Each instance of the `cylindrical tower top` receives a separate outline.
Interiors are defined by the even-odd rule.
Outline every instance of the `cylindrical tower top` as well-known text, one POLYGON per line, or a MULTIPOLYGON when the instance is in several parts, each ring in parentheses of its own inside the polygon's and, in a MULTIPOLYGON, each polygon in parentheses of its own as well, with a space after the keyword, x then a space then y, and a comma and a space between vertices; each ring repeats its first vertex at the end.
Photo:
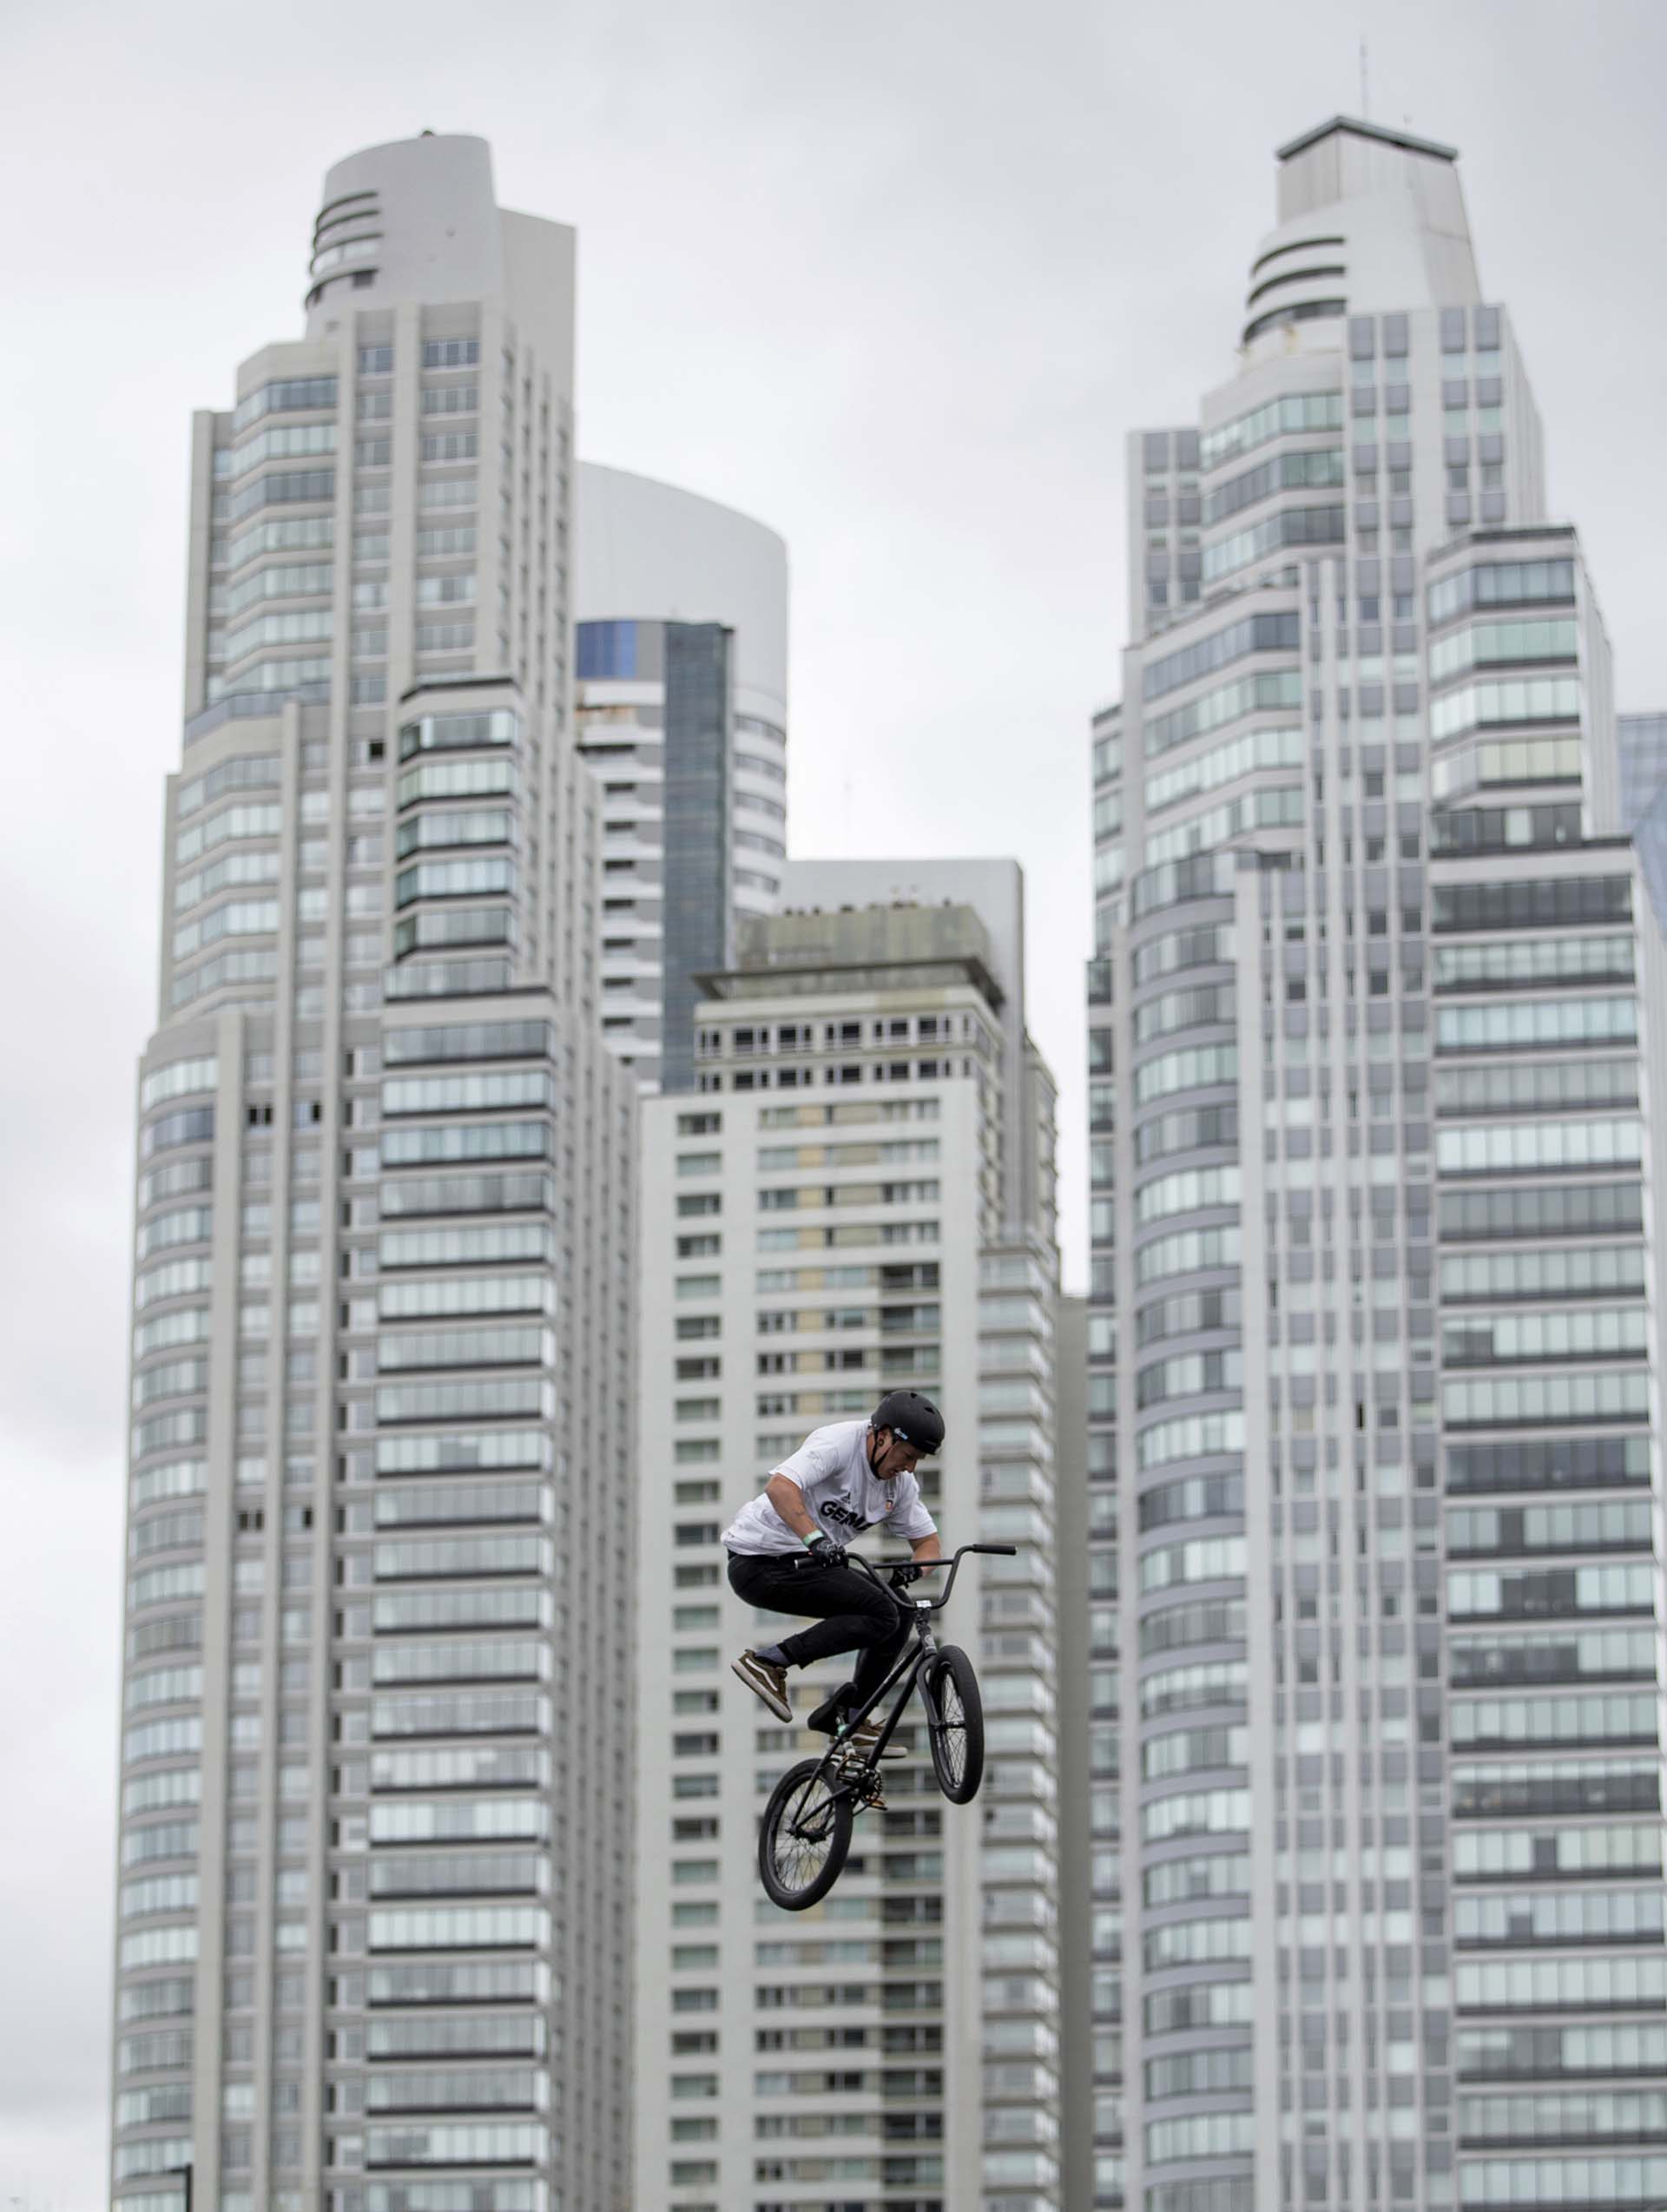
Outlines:
POLYGON ((490 146, 479 136, 428 134, 366 148, 346 158, 328 170, 312 240, 307 295, 308 336, 316 335, 350 297, 355 306, 383 306, 397 300, 435 303, 499 294, 505 289, 502 228, 495 197, 490 146))
POLYGON ((578 553, 575 575, 575 619, 579 622, 626 619, 719 622, 736 631, 737 680, 785 708, 787 684, 787 557, 786 543, 774 530, 746 515, 684 489, 622 470, 582 461, 576 479, 578 553))
POLYGON ((1279 149, 1278 227, 1259 240, 1251 265, 1240 345, 1265 352, 1335 347, 1339 324, 1345 316, 1478 303, 1481 296, 1453 148, 1354 119, 1338 116, 1279 149))

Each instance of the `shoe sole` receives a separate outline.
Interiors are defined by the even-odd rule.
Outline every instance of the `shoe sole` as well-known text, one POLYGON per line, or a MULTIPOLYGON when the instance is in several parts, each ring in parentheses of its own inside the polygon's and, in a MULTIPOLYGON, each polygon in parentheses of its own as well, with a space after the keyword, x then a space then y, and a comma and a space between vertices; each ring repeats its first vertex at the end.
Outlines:
POLYGON ((769 1684, 749 1670, 743 1658, 732 1662, 732 1673, 749 1688, 777 1718, 784 1723, 791 1723, 793 1717, 791 1705, 784 1696, 775 1692, 769 1684))

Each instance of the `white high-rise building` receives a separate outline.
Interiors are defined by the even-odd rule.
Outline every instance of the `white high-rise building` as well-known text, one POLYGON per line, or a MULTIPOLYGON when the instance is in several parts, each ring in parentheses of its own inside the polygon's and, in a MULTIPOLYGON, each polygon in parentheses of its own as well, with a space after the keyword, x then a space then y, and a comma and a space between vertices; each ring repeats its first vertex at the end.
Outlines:
POLYGON ((786 853, 787 575, 786 548, 777 535, 748 517, 674 486, 583 462, 577 471, 578 553, 575 597, 577 734, 602 788, 603 813, 603 981, 604 1035, 645 1088, 691 1088, 695 974, 729 964, 737 918, 774 912, 786 853))
POLYGON ((484 142, 427 135, 357 154, 330 172, 313 241, 304 335, 268 345, 238 368, 232 405, 194 419, 183 758, 167 790, 163 941, 157 1024, 141 1069, 111 2195, 123 2212, 177 2207, 188 2165, 196 2204, 240 2212, 628 2212, 628 2194, 634 1089, 599 1033, 600 807, 569 716, 573 234, 497 205, 484 142))
POLYGON ((1545 512, 1539 425, 1508 317, 1480 289, 1452 149, 1341 118, 1281 149, 1277 225, 1254 249, 1234 371, 1183 424, 1130 439, 1131 597, 1121 701, 1094 724, 1097 945, 1089 991, 1093 1267, 1089 1329, 1097 2204, 1164 2212, 1667 2204, 1667 1970, 1662 1888, 1659 1226, 1667 1026, 1662 947, 1624 826, 1608 643, 1573 530, 1545 512))
MULTIPOLYGON (((637 2202, 689 2212, 769 2212, 832 2206, 878 2212, 1060 2212, 1064 1977, 1059 1895, 1053 1348, 1057 1301, 1052 1083, 1024 1028, 1022 884, 1012 862, 789 863, 781 916, 742 923, 735 964, 706 978, 695 1024, 696 1093, 643 1102, 637 1991, 637 2202), (721 1531, 778 1462, 823 1422, 866 1416, 892 1386, 921 1387, 944 1407, 949 1441, 921 1475, 945 1544, 1011 1540, 1018 1556, 967 1563, 939 1633, 972 1653, 984 1687, 991 1760, 980 1800, 961 1810, 940 1799, 923 1755, 886 1773, 886 1811, 862 1818, 847 1872, 821 1906, 792 1915, 768 1904, 756 1874, 755 1823, 775 1776, 818 1738, 776 1724, 729 1670, 739 1649, 790 1623, 745 1610, 728 1590, 721 1531)), ((850 1670, 838 1660, 792 1680, 801 1715, 850 1670)))

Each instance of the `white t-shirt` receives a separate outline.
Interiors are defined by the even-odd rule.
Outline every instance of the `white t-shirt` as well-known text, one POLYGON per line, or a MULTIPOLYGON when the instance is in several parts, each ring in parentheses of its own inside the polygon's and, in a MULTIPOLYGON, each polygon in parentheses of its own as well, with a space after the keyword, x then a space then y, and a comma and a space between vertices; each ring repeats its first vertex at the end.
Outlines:
MULTIPOLYGON (((884 1482, 874 1476, 866 1458, 866 1419, 835 1423, 814 1431, 802 1445, 771 1471, 787 1475, 801 1488, 807 1509, 821 1531, 837 1543, 848 1544, 868 1526, 880 1524, 895 1536, 915 1541, 935 1533, 937 1526, 921 1502, 918 1481, 910 1471, 884 1482)), ((781 1519, 764 1493, 745 1505, 724 1533, 722 1541, 728 1550, 750 1555, 799 1552, 803 1543, 781 1519)))

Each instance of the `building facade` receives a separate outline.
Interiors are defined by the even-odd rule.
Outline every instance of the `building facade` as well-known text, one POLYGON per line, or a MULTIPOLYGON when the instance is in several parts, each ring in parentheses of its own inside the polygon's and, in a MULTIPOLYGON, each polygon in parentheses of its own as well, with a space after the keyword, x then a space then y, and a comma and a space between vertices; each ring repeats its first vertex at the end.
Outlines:
MULTIPOLYGON (((870 904, 863 864, 821 863, 817 883, 848 894, 814 909, 790 872, 787 913, 741 925, 737 965, 709 978, 696 1021, 696 1094, 644 1102, 640 1582, 642 1771, 637 1893, 637 2077, 668 2088, 637 2106, 637 2199, 687 2211, 1056 2212, 1061 2205, 1062 1990, 1053 1463, 1056 1251, 1052 1208, 1052 1083, 1024 1031, 1018 868, 986 863, 937 866, 934 904, 870 904), (823 1422, 866 1416, 885 1388, 919 1386, 945 1406, 950 1439, 922 1478, 946 1543, 1013 1541, 1018 1557, 968 1563, 943 1632, 974 1656, 986 1702, 990 1763, 978 1804, 959 1811, 939 1797, 923 1750, 886 1774, 885 1813, 863 1819, 846 1874, 820 1907, 787 1915, 764 1899, 755 1871, 755 1822, 777 1774, 819 1739, 774 1723, 728 1669, 761 1623, 728 1594, 720 1532, 772 1467, 823 1422), (1016 1038, 1022 1119, 1006 1110, 1016 1038)), ((801 1714, 844 1675, 839 1662, 794 1680, 801 1714)))
POLYGON ((359 153, 331 171, 314 235, 304 337, 268 346, 239 368, 233 407, 194 418, 183 758, 167 790, 164 924, 157 1023, 141 1068, 111 2200, 128 2212, 177 2206, 188 2164, 196 2202, 227 2212, 536 2212, 629 2206, 629 1715, 634 1088, 600 1039, 601 815, 570 719, 572 234, 497 207, 482 141, 427 136, 359 153))
POLYGON ((1479 290, 1452 150, 1341 118, 1282 149, 1277 223, 1254 256, 1235 373, 1187 421, 1130 440, 1130 606, 1121 701, 1093 726, 1097 938, 1090 984, 1092 1248, 1090 1407, 1096 2204, 1182 2212, 1314 2206, 1589 2207, 1667 2202, 1667 1954, 1662 1950, 1657 1251, 1663 1000, 1660 945, 1624 826, 1608 644, 1573 532, 1545 514, 1539 427, 1508 317, 1479 290))
POLYGON ((583 462, 577 468, 577 715, 580 748, 601 783, 603 803, 603 989, 604 1035, 644 1088, 692 1088, 696 975, 731 963, 736 919, 775 911, 786 850, 787 555, 781 538, 752 519, 674 486, 583 462))
POLYGON ((1624 820, 1638 849, 1644 879, 1659 925, 1667 931, 1667 714, 1650 713, 1618 716, 1622 810, 1624 820))

